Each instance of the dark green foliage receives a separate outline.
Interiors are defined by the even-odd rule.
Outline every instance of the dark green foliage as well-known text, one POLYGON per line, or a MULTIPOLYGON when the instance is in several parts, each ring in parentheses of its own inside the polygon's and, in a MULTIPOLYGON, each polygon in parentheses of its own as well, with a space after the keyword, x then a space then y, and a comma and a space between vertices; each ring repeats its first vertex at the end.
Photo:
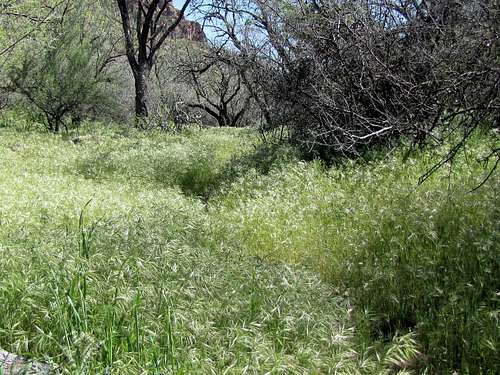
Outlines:
POLYGON ((19 63, 13 65, 8 73, 11 83, 11 89, 24 97, 35 111, 43 115, 48 130, 58 132, 62 126, 67 127, 69 123, 79 123, 84 117, 98 113, 103 114, 110 113, 114 105, 112 96, 109 89, 112 79, 102 67, 102 62, 99 57, 102 40, 98 38, 94 38, 87 32, 84 19, 78 10, 74 10, 58 26, 51 30, 47 39, 39 45, 31 46, 19 63))

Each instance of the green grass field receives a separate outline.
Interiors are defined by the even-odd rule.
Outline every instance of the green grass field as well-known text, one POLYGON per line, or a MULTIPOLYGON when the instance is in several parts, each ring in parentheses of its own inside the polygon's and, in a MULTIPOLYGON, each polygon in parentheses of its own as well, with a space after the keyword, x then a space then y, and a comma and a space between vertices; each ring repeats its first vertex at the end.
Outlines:
POLYGON ((499 180, 496 174, 478 191, 468 192, 484 178, 485 168, 475 161, 495 139, 478 133, 471 147, 449 167, 445 166, 422 186, 416 188, 417 179, 438 159, 438 151, 415 153, 406 158, 402 151, 327 168, 317 162, 303 162, 291 148, 264 146, 253 131, 241 129, 190 130, 180 134, 144 133, 96 124, 83 127, 78 144, 71 141, 77 136, 56 136, 33 130, 19 130, 3 119, 0 130, 0 348, 50 363, 56 372, 72 374, 266 374, 372 374, 497 373, 500 338, 499 180))

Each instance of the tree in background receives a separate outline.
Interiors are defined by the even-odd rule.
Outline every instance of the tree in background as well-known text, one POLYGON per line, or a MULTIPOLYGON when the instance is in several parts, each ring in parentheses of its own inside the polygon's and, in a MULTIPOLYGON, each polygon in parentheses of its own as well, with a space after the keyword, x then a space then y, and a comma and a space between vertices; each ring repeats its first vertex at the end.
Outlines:
MULTIPOLYGON (((370 147, 403 139, 411 139, 415 145, 441 144, 448 140, 455 143, 437 168, 452 159, 465 144, 474 130, 482 125, 498 127, 500 104, 500 62, 498 57, 500 8, 497 0, 461 1, 457 0, 411 1, 388 0, 298 1, 264 0, 216 0, 204 8, 207 19, 219 40, 238 52, 233 64, 239 71, 243 81, 261 109, 269 129, 286 125, 292 140, 311 154, 327 158, 333 154, 357 157, 370 147)), ((497 148, 490 156, 500 158, 500 152, 497 148)))
POLYGON ((111 76, 105 68, 102 56, 107 56, 102 50, 103 43, 102 35, 94 35, 88 30, 85 15, 85 8, 81 3, 74 8, 68 5, 61 12, 61 18, 54 22, 45 30, 46 36, 24 49, 22 58, 18 62, 14 62, 8 69, 9 85, 10 90, 21 95, 31 104, 34 109, 43 115, 48 130, 58 133, 62 126, 66 127, 68 118, 80 118, 84 115, 92 112, 101 114, 108 111, 113 107, 112 96, 109 91, 112 80, 111 76))
POLYGON ((185 0, 179 12, 173 12, 172 0, 116 0, 120 13, 127 58, 134 77, 135 87, 135 113, 138 119, 148 117, 148 82, 150 74, 155 63, 155 59, 159 50, 181 21, 192 0, 185 0))
POLYGON ((0 83, 0 97, 1 109, 7 108, 11 103, 11 91, 8 84, 8 78, 6 74, 12 64, 18 63, 23 57, 25 52, 23 47, 39 39, 48 25, 57 19, 57 13, 61 9, 63 4, 70 0, 62 1, 47 1, 42 4, 35 2, 16 2, 5 0, 0 0, 0 83))
POLYGON ((188 107, 202 110, 216 121, 220 127, 236 127, 243 122, 245 114, 250 107, 251 96, 243 83, 239 72, 231 62, 231 52, 222 50, 205 48, 192 51, 186 51, 185 58, 179 65, 178 75, 183 78, 194 92, 194 98, 187 105, 188 107))

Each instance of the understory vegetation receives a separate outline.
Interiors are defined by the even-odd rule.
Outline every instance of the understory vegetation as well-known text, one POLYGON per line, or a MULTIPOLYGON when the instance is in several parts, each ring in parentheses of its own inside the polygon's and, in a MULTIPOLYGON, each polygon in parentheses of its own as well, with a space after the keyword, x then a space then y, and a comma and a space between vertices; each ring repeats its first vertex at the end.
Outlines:
POLYGON ((143 131, 104 124, 85 124, 76 132, 56 135, 30 128, 25 121, 4 117, 0 126, 0 348, 49 363, 57 373, 260 374, 371 374, 498 373, 499 323, 499 182, 496 174, 478 188, 489 169, 477 160, 489 152, 495 137, 479 129, 459 156, 417 187, 418 179, 447 152, 446 147, 415 152, 385 148, 353 161, 345 160, 328 167, 317 161, 303 162, 293 147, 264 144, 252 129, 190 129, 177 134, 143 131))
POLYGON ((38 0, 22 1, 0 0, 0 375, 17 375, 4 358, 16 358, 28 366, 32 360, 55 374, 422 374, 500 374, 500 175, 500 0, 210 0, 38 0))

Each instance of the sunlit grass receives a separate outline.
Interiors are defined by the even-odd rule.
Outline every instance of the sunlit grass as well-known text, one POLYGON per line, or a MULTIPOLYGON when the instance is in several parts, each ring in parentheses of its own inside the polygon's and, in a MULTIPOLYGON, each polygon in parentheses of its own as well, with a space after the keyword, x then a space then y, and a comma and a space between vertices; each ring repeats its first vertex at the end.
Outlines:
POLYGON ((486 151, 488 137, 478 136, 468 154, 415 190, 417 178, 437 159, 432 152, 417 153, 403 163, 404 156, 398 152, 364 163, 351 161, 329 169, 317 162, 300 162, 292 148, 263 146, 252 131, 237 129, 192 130, 180 134, 144 133, 112 126, 88 125, 77 134, 57 136, 27 130, 23 123, 10 119, 16 125, 0 126, 0 348, 48 362, 60 373, 167 373, 186 374, 229 373, 364 374, 450 371, 494 373, 498 368, 498 247, 499 197, 497 176, 472 194, 467 192, 479 182, 484 170, 474 159, 486 151))
MULTIPOLYGON (((187 137, 166 137, 122 136, 116 133, 97 132, 76 145, 69 140, 45 134, 0 131, 1 172, 0 177, 0 270, 0 348, 47 362, 62 373, 224 373, 325 373, 340 363, 345 363, 345 369, 357 368, 350 350, 352 331, 348 302, 310 272, 290 268, 283 264, 270 264, 215 244, 215 239, 207 238, 206 229, 210 219, 201 200, 183 192, 178 180, 158 179, 156 174, 144 170, 151 155, 170 164, 174 158, 179 164, 192 162, 187 156, 174 153, 165 145, 186 143, 186 149, 192 150, 205 139, 214 141, 220 132, 198 132, 192 146, 187 137), (89 176, 88 169, 111 161, 118 166, 89 176), (94 160, 97 151, 113 155, 110 159, 94 160)), ((229 157, 222 148, 214 151, 211 166, 215 167, 229 157)), ((239 138, 223 134, 222 145, 227 148, 227 139, 239 145, 239 138)))
POLYGON ((488 153, 488 143, 495 139, 479 133, 469 149, 450 165, 444 167, 422 186, 417 187, 418 178, 436 163, 444 149, 417 153, 406 160, 403 151, 367 162, 346 162, 342 165, 327 170, 319 163, 292 162, 280 166, 266 176, 245 175, 213 204, 212 213, 218 217, 214 231, 227 239, 227 244, 269 260, 282 260, 317 271, 326 280, 346 291, 354 305, 358 323, 358 338, 366 343, 374 340, 389 341, 394 335, 409 332, 416 334, 427 365, 437 371, 459 370, 472 373, 494 373, 499 370, 498 353, 500 343, 499 306, 499 258, 500 188, 498 177, 494 175, 481 189, 470 191, 480 184, 488 170, 476 160, 488 153))

